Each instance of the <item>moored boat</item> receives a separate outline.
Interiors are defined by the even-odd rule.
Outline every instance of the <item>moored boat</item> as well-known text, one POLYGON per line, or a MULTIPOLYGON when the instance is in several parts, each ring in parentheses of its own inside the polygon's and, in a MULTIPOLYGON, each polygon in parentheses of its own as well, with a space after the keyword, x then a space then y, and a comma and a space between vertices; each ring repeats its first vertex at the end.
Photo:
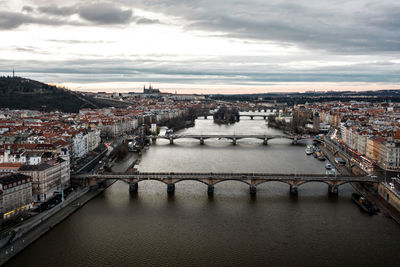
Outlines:
POLYGON ((352 200, 365 212, 369 214, 375 214, 378 210, 375 206, 364 197, 362 195, 355 193, 353 193, 352 196, 352 200))
POLYGON ((320 152, 317 152, 317 159, 321 161, 325 161, 326 159, 324 153, 320 152))
POLYGON ((313 153, 312 146, 308 145, 305 150, 305 152, 307 155, 311 155, 313 153))

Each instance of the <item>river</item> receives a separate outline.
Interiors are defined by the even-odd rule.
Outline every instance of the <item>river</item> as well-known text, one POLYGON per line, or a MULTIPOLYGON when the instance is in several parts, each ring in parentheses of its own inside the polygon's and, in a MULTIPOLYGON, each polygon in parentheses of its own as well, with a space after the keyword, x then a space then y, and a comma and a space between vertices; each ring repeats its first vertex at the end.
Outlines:
MULTIPOLYGON (((140 182, 138 194, 130 195, 127 184, 120 180, 9 262, 8 266, 232 266, 398 266, 400 260, 399 247, 400 227, 392 220, 382 215, 370 216, 360 211, 350 198, 354 190, 349 184, 340 187, 338 196, 329 195, 327 185, 320 183, 309 183, 299 187, 298 196, 290 196, 288 185, 277 182, 264 183, 258 187, 256 197, 250 196, 248 186, 240 182, 230 181, 216 184, 214 196, 210 197, 204 184, 192 181, 177 183, 174 196, 168 196, 164 184, 153 181, 140 182)), ((171 146, 167 140, 160 140, 142 155, 139 171, 210 172, 239 172, 324 173, 324 163, 304 154, 305 144, 292 145, 290 140, 280 139, 270 141, 265 147, 260 140, 244 139, 233 145, 227 140, 206 140, 204 145, 199 145, 199 140, 179 139, 171 146)), ((223 133, 228 134, 281 134, 281 131, 268 128, 264 120, 243 118, 240 122, 233 125, 215 125, 212 120, 198 119, 194 127, 180 131, 180 133, 197 134, 223 133)), ((119 166, 128 166, 135 156, 131 155, 119 166)))

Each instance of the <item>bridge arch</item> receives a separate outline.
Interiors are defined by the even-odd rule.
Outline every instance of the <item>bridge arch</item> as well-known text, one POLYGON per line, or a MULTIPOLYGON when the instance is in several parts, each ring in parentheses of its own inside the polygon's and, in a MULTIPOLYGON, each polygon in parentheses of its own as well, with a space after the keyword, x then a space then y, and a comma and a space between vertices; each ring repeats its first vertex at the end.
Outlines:
POLYGON ((146 181, 154 181, 165 184, 166 185, 170 184, 166 182, 167 179, 160 180, 160 179, 151 178, 149 179, 140 179, 136 181, 134 181, 134 183, 138 183, 146 181))
POLYGON ((327 186, 332 186, 338 187, 345 184, 349 183, 349 181, 344 181, 336 182, 333 180, 325 180, 327 181, 319 180, 310 180, 306 181, 303 181, 297 184, 298 187, 305 184, 310 183, 323 183, 329 185, 327 186))
POLYGON ((258 186, 265 183, 272 182, 278 182, 289 185, 290 186, 294 185, 291 183, 289 182, 291 181, 279 180, 266 180, 262 181, 254 185, 258 186))
POLYGON ((240 182, 245 184, 249 186, 251 186, 251 184, 244 180, 237 178, 229 178, 221 180, 220 180, 213 183, 210 185, 216 185, 223 182, 232 181, 240 182))
POLYGON ((212 184, 208 183, 202 179, 180 179, 172 183, 175 184, 176 184, 187 181, 194 181, 200 183, 201 183, 207 186, 211 185, 212 184))

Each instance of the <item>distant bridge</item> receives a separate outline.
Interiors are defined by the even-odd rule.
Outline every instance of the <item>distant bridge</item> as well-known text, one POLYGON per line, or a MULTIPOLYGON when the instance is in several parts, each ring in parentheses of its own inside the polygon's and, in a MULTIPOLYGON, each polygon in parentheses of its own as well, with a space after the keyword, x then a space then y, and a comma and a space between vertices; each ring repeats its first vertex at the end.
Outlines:
MULTIPOLYGON (((239 112, 239 117, 250 117, 251 121, 252 120, 256 117, 260 117, 264 119, 265 120, 267 119, 269 115, 272 115, 270 114, 264 114, 256 113, 242 114, 244 113, 240 114, 239 112)), ((207 119, 209 115, 210 116, 212 117, 214 115, 211 113, 209 114, 201 115, 205 118, 203 119, 207 119)))
POLYGON ((104 174, 83 174, 70 176, 74 179, 88 179, 91 183, 95 184, 98 179, 113 179, 122 180, 128 183, 131 192, 136 192, 138 189, 138 183, 147 180, 153 180, 161 182, 167 185, 167 192, 172 193, 175 191, 175 184, 184 181, 197 181, 207 185, 209 194, 214 193, 214 186, 219 183, 226 181, 238 181, 244 183, 249 186, 250 194, 256 194, 257 186, 263 183, 276 181, 285 183, 289 185, 291 194, 297 194, 299 186, 311 182, 321 182, 328 185, 330 194, 338 194, 338 187, 349 182, 365 182, 374 183, 378 182, 375 177, 367 176, 333 176, 317 174, 279 174, 257 173, 185 173, 163 172, 139 172, 132 174, 120 174, 116 173, 104 174))
POLYGON ((207 135, 199 134, 201 135, 195 134, 171 134, 169 135, 151 136, 150 138, 154 140, 159 139, 165 139, 170 141, 170 144, 173 144, 175 139, 196 139, 200 141, 200 144, 204 144, 205 139, 227 139, 231 140, 234 145, 236 145, 237 140, 244 139, 256 139, 263 140, 263 145, 267 145, 269 140, 276 139, 289 139, 293 141, 293 144, 297 144, 297 142, 303 140, 310 139, 311 137, 307 135, 301 136, 303 135, 247 135, 225 134, 211 134, 207 135))

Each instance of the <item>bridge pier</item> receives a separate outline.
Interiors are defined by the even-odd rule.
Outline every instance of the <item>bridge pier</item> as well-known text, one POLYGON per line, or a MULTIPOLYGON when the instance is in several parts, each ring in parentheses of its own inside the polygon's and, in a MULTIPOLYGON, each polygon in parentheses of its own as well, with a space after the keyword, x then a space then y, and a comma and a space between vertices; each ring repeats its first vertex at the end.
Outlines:
POLYGON ((256 186, 252 185, 251 185, 249 189, 250 189, 250 194, 252 195, 256 195, 257 190, 256 186))
POLYGON ((208 195, 212 195, 214 192, 214 185, 208 185, 207 191, 208 195))
POLYGON ((233 146, 234 145, 236 145, 236 141, 237 141, 235 137, 232 139, 233 146))
POLYGON ((204 145, 204 138, 202 136, 200 139, 200 145, 204 145))
POLYGON ((264 145, 268 145, 268 138, 265 138, 263 142, 264 145))
POLYGON ((138 183, 130 183, 129 186, 129 191, 130 193, 134 193, 138 191, 138 183))
POLYGON ((250 119, 253 120, 254 118, 254 116, 250 116, 250 119))
POLYGON ((169 139, 171 145, 174 144, 174 140, 171 136, 169 139))
POLYGON ((298 187, 296 186, 290 185, 290 194, 295 195, 299 194, 298 193, 298 187))
POLYGON ((338 186, 333 185, 329 185, 329 194, 337 195, 338 193, 338 186))
POLYGON ((173 194, 175 190, 175 184, 167 184, 167 193, 169 194, 173 194))

